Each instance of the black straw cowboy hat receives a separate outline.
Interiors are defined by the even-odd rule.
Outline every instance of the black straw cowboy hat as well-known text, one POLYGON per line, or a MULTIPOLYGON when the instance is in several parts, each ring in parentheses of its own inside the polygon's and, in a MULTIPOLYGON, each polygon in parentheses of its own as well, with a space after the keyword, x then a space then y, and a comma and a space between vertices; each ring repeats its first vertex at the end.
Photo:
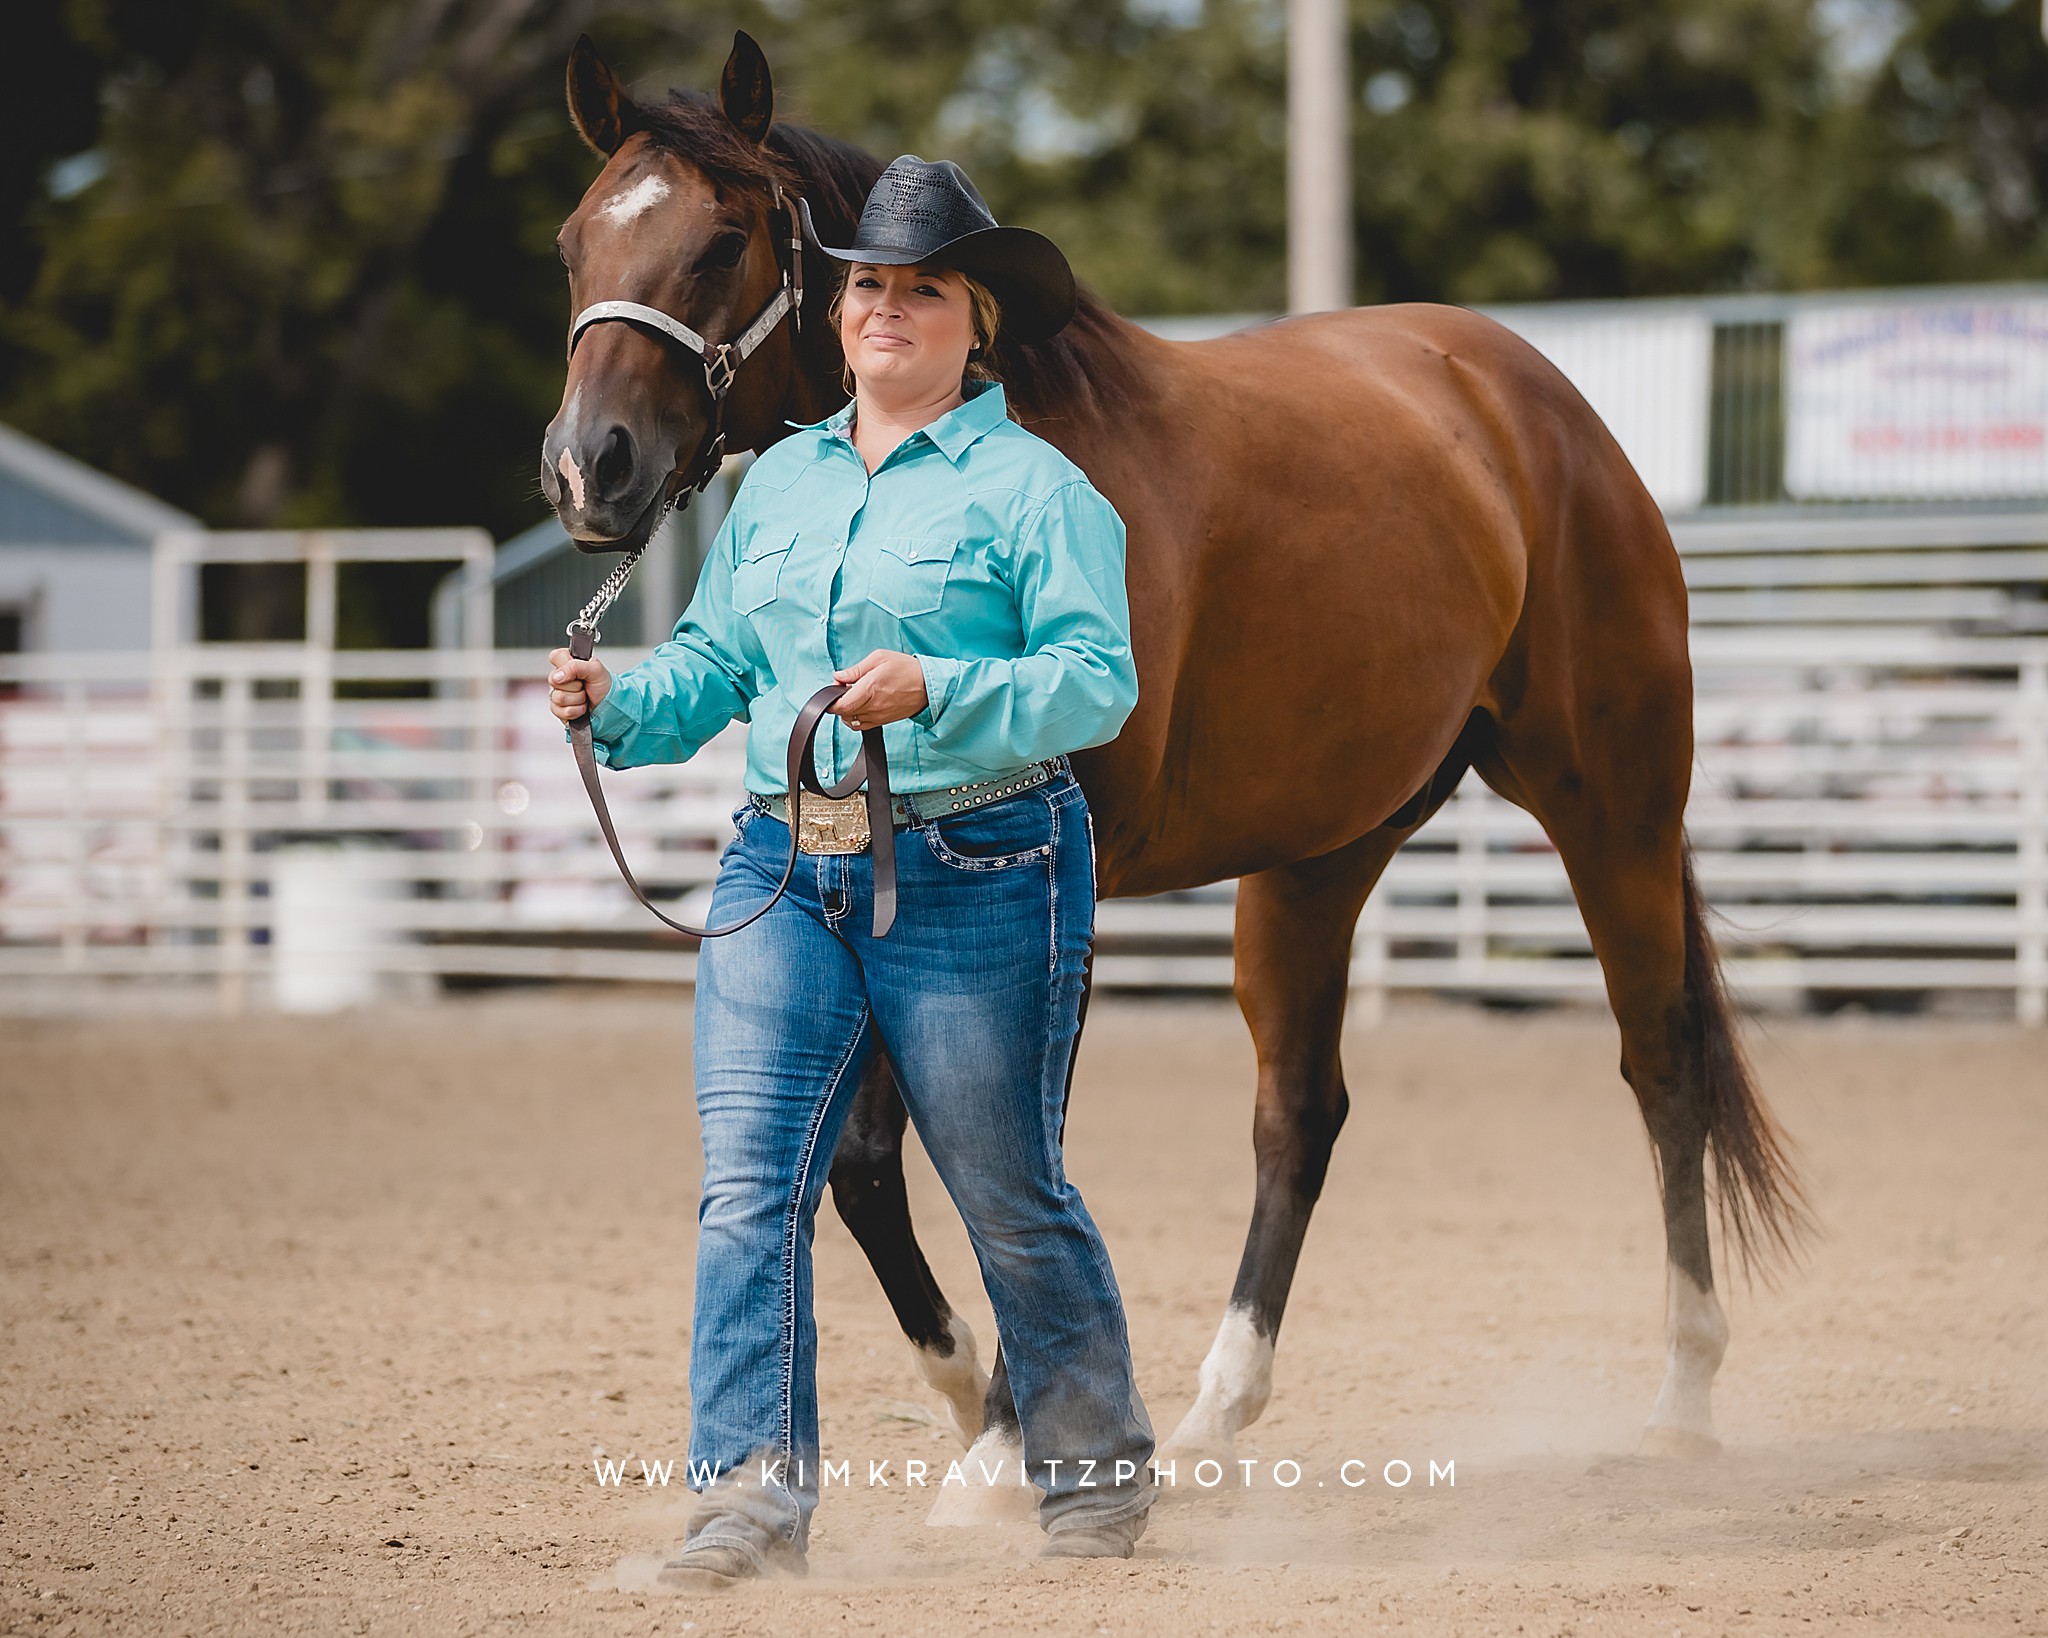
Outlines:
POLYGON ((1002 305, 1003 329, 1025 340, 1044 340, 1064 327, 1075 311, 1075 280, 1065 256, 1051 240, 1029 229, 998 225, 966 173, 950 161, 927 162, 908 153, 895 159, 882 173, 867 198, 850 247, 827 246, 818 238, 807 203, 799 202, 805 234, 824 254, 843 261, 890 265, 937 265, 965 272, 988 286, 1002 305))

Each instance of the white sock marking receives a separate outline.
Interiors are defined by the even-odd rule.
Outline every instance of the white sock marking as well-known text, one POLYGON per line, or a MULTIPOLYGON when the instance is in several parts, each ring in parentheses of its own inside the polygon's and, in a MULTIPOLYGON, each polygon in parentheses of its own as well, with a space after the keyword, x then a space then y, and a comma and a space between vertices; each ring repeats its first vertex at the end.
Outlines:
POLYGON ((1041 1494, 1025 1473, 1021 1443, 1012 1432, 992 1430, 983 1433, 957 1465, 965 1484, 945 1484, 926 1519, 927 1526, 946 1527, 1035 1521, 1041 1494))
POLYGON ((1203 1456, 1228 1455, 1237 1433, 1260 1417, 1270 1398, 1274 1343, 1259 1334, 1247 1309, 1229 1308, 1199 1372, 1199 1396, 1168 1441, 1163 1453, 1203 1456))
POLYGON ((980 1433, 989 1378, 979 1365, 975 1335, 956 1314, 950 1323, 955 1345, 953 1354, 945 1356, 919 1348, 913 1350, 920 1375, 926 1383, 940 1393, 951 1429, 964 1447, 972 1445, 980 1433))
POLYGON ((1729 1326, 1712 1290, 1702 1290, 1687 1273, 1671 1266, 1667 1304, 1667 1374, 1649 1420, 1649 1429, 1668 1428, 1709 1440, 1716 1439, 1710 1405, 1711 1382, 1726 1350, 1729 1326))

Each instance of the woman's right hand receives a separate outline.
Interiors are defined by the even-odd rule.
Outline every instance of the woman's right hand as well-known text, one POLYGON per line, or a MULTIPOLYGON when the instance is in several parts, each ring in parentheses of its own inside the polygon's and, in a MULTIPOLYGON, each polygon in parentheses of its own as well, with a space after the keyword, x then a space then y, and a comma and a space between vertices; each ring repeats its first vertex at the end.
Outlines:
POLYGON ((604 664, 594 657, 583 661, 573 658, 567 648, 557 648, 549 654, 550 710, 565 723, 573 723, 602 702, 611 687, 611 676, 604 664))

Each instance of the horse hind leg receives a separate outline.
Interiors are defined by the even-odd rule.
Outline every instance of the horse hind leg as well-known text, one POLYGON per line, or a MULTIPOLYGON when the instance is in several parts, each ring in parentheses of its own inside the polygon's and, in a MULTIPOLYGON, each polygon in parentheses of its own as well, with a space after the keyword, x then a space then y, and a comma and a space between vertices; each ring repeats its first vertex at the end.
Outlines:
POLYGON ((1806 1208, 1775 1125, 1760 1101, 1738 1036, 1689 850, 1680 861, 1684 930, 1684 1002, 1679 1027, 1683 1047, 1678 1080, 1680 1092, 1660 1118, 1670 1135, 1651 1127, 1664 1197, 1668 1262, 1666 1375, 1640 1441, 1641 1454, 1692 1460, 1711 1458, 1719 1449, 1709 1404, 1712 1380, 1726 1350, 1728 1327, 1713 1291, 1705 1181, 1707 1155, 1711 1153, 1724 1228, 1745 1268, 1766 1254, 1786 1253, 1807 1225, 1806 1208))
POLYGON ((1705 1171, 1710 1125, 1700 1077, 1702 1040, 1696 1006, 1685 982, 1681 953, 1679 978, 1662 973, 1662 982, 1608 984, 1624 1039, 1620 1071, 1635 1093, 1652 1145, 1663 1207, 1667 1260, 1665 1377, 1639 1443, 1640 1454, 1690 1460, 1711 1459, 1720 1449, 1711 1411, 1711 1387, 1728 1345, 1729 1328, 1714 1289, 1705 1171))
POLYGON ((917 1242, 909 1209, 901 1159, 907 1114, 885 1053, 873 1053, 833 1157, 829 1178, 835 1208, 869 1260, 913 1352, 920 1377, 938 1393, 950 1427, 963 1446, 971 1446, 981 1433, 990 1379, 979 1363, 975 1335, 944 1297, 917 1242))
POLYGON ((1500 761, 1483 759, 1479 769, 1497 791, 1537 814, 1560 851, 1603 973, 1622 1039, 1621 1071, 1635 1095, 1650 1138, 1661 1192, 1667 1250, 1666 1373, 1638 1448, 1646 1455, 1703 1460, 1719 1450, 1710 1404, 1711 1386, 1728 1344, 1728 1326, 1714 1289, 1705 1163, 1712 1156, 1723 1220, 1742 1258, 1787 1247, 1804 1222, 1804 1207, 1781 1143, 1745 1062, 1682 830, 1684 768, 1663 769, 1663 778, 1642 779, 1646 758, 1629 754, 1639 779, 1631 802, 1625 778, 1601 785, 1603 802, 1586 799, 1596 780, 1575 768, 1561 778, 1528 757, 1516 757, 1511 738, 1500 761))
POLYGON ((1200 1372, 1198 1397, 1159 1454, 1161 1464, 1230 1459, 1236 1435, 1263 1413, 1270 1396, 1275 1343, 1310 1217, 1321 1191, 1334 1143, 1349 1108, 1338 1051, 1348 989, 1351 935, 1364 900, 1408 832, 1382 828, 1328 855, 1258 873, 1239 883, 1235 945, 1237 997, 1254 1037, 1259 1066, 1254 1128, 1257 1181, 1254 1211, 1227 1310, 1200 1372))

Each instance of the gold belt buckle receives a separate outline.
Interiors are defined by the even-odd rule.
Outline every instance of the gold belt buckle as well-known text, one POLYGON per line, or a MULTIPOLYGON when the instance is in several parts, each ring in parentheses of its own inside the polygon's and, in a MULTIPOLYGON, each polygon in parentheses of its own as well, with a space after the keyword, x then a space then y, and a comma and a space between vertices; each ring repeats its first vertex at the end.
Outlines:
MULTIPOLYGON (((805 790, 801 796, 801 820, 796 838, 801 852, 817 855, 840 855, 867 851, 872 841, 864 791, 841 798, 825 798, 805 790)), ((796 803, 796 795, 792 792, 791 803, 796 803)))

